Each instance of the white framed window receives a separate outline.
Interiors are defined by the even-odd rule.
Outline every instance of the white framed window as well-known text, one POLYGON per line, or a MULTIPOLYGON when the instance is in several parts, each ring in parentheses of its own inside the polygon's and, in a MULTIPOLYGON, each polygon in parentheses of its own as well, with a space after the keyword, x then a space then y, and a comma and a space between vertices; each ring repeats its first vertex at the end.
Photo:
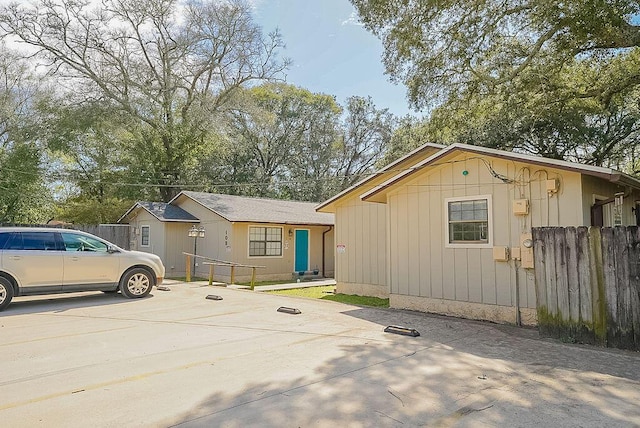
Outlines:
POLYGON ((141 245, 142 247, 146 247, 150 246, 150 226, 146 225, 142 226, 141 227, 141 245))
POLYGON ((493 230, 492 215, 492 200, 491 195, 479 195, 445 199, 446 239, 446 247, 474 248, 487 248, 493 246, 492 237, 493 230))
POLYGON ((249 229, 249 257, 278 257, 282 256, 282 239, 283 231, 282 227, 251 226, 249 229))

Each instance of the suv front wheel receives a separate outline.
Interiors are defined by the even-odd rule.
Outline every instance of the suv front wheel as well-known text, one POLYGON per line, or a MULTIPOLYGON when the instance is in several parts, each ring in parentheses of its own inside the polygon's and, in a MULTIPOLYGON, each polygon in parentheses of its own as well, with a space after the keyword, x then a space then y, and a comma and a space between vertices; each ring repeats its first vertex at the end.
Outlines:
POLYGON ((10 303, 14 295, 14 289, 10 281, 4 277, 0 277, 0 311, 4 310, 10 303))
POLYGON ((152 288, 155 284, 155 278, 146 269, 140 268, 135 268, 126 272, 121 279, 120 290, 123 295, 128 298, 139 298, 147 296, 151 292, 152 288))

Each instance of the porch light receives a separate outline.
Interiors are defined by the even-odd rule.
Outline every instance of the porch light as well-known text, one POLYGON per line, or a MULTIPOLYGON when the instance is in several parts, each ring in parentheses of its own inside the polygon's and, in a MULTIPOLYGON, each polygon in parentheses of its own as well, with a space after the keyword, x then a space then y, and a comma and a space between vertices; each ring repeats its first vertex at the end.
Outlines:
POLYGON ((205 229, 202 225, 199 228, 194 225, 189 229, 188 233, 188 237, 194 238, 194 250, 193 271, 195 276, 196 268, 196 257, 195 257, 197 253, 197 239, 200 238, 204 238, 205 236, 205 229))

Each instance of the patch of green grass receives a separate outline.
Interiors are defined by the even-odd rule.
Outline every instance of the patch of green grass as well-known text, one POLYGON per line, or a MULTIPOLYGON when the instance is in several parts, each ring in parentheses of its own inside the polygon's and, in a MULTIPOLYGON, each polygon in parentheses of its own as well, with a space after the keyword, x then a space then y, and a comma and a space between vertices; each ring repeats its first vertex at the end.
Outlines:
POLYGON ((348 304, 359 306, 363 306, 380 307, 389 308, 389 299, 384 299, 375 297, 341 294, 336 294, 334 295, 327 295, 321 298, 327 300, 335 301, 343 303, 348 304))
POLYGON ((265 292, 268 293, 289 296, 299 297, 314 298, 318 299, 327 296, 335 290, 335 286, 318 286, 316 287, 309 287, 290 289, 267 291, 265 292))
POLYGON ((383 299, 374 297, 340 294, 333 294, 336 286, 319 286, 317 287, 311 287, 291 289, 268 291, 268 293, 290 296, 323 299, 359 306, 383 307, 385 308, 389 307, 389 299, 383 299))

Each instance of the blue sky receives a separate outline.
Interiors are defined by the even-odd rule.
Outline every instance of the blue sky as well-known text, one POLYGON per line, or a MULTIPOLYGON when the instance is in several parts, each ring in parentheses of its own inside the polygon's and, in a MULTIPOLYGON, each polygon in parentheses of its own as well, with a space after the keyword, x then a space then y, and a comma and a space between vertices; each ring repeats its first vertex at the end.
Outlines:
POLYGON ((394 114, 402 116, 408 113, 416 114, 409 109, 404 86, 391 84, 388 80, 381 62, 382 46, 380 41, 358 24, 354 8, 348 0, 253 0, 255 17, 258 24, 262 26, 265 34, 277 28, 281 31, 286 47, 283 54, 294 62, 287 73, 287 82, 317 92, 336 96, 337 101, 343 105, 348 96, 371 96, 378 108, 387 108, 394 114))

